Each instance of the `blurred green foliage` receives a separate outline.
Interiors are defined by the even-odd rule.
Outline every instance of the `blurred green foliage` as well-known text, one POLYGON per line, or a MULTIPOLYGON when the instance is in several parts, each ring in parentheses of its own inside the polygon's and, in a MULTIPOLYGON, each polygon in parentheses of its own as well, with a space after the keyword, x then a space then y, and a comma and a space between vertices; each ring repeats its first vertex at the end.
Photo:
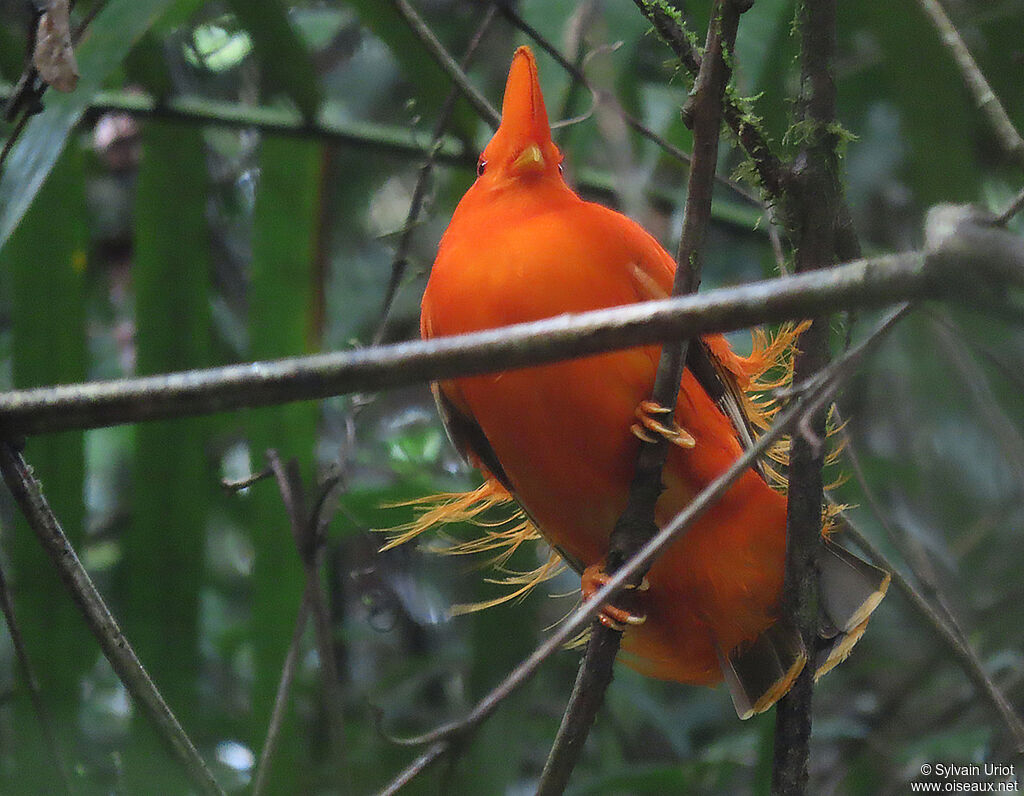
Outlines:
MULTIPOLYGON (((325 144, 303 125, 320 117, 413 135, 424 151, 450 82, 388 3, 108 0, 77 49, 83 79, 72 95, 49 93, 13 148, 0 180, 0 389, 288 356, 368 343, 375 330, 421 160, 383 146, 325 144), (279 108, 296 119, 296 136, 88 110, 99 89, 279 108)), ((461 715, 508 672, 574 604, 574 577, 566 573, 518 603, 451 619, 446 609, 500 593, 470 561, 436 556, 437 538, 380 555, 378 530, 410 520, 413 509, 395 503, 476 483, 448 446, 425 386, 374 396, 353 396, 214 417, 32 438, 25 451, 82 558, 163 692, 228 792, 245 792, 254 773, 303 590, 302 568, 274 480, 226 490, 218 487, 264 469, 268 447, 298 460, 309 496, 329 471, 342 477, 330 510, 323 572, 344 699, 345 759, 331 760, 313 634, 305 633, 269 792, 372 793, 415 755, 385 736, 418 733, 461 715)), ((863 477, 852 477, 836 492, 873 540, 938 586, 992 676, 1016 706, 1024 699, 1022 556, 1024 334, 1018 305, 920 312, 904 323, 848 387, 840 401, 863 477)), ((837 80, 840 122, 855 135, 844 162, 848 196, 866 252, 919 246, 922 213, 937 201, 972 201, 1001 212, 1022 185, 965 89, 953 63, 916 5, 840 2, 837 80)), ((893 592, 851 658, 816 690, 811 792, 855 795, 905 791, 924 763, 1007 760, 1007 733, 918 615, 893 592)), ((80 793, 177 793, 189 788, 102 659, 5 492, 0 495, 3 558, 26 643, 80 793)), ((772 716, 738 722, 724 692, 651 681, 620 667, 568 793, 766 793, 770 769, 772 716)), ((677 113, 690 85, 630 2, 521 0, 516 10, 634 116, 685 150, 690 138, 677 113)), ((553 118, 582 117, 557 131, 569 175, 584 178, 592 196, 632 213, 673 250, 680 225, 686 171, 540 54, 542 84, 553 118)), ((531 793, 575 675, 576 651, 554 658, 445 764, 416 779, 408 793, 531 793)), ((781 153, 799 80, 793 1, 759 0, 739 26, 736 81, 781 153)), ((1024 127, 1024 0, 965 0, 949 10, 1015 124, 1024 127)), ((0 793, 60 792, 57 780, 6 635, 0 633, 0 793)), ((708 288, 774 274, 777 265, 756 209, 724 189, 718 195, 704 278, 708 288)), ((468 167, 439 166, 434 171, 386 338, 415 337, 419 296, 441 232, 473 174, 468 167)), ((526 38, 498 15, 470 69, 470 77, 497 106, 511 51, 526 38)), ((465 0, 423 0, 413 4, 459 60, 486 6, 465 0)), ((29 17, 0 5, 0 75, 16 81, 29 17)), ((461 101, 449 131, 471 151, 487 141, 488 129, 461 101)), ((836 321, 836 347, 870 327, 870 316, 836 321)), ((522 549, 507 566, 526 570, 546 559, 546 550, 522 549)), ((686 4, 701 41, 709 4, 686 4)), ((733 173, 744 159, 725 147, 720 170, 733 173)), ((79 2, 73 17, 80 21, 94 4, 79 2)))

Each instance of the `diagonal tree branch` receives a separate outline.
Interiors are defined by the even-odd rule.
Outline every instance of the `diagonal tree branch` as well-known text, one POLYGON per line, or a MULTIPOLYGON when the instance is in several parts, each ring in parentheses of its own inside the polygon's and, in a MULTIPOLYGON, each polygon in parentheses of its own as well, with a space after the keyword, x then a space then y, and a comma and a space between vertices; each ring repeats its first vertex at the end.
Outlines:
POLYGON ((9 442, 0 440, 0 471, 7 486, 51 560, 110 664, 136 703, 145 714, 160 737, 188 773, 194 785, 201 793, 223 795, 223 791, 213 777, 204 761, 154 684, 84 569, 42 493, 40 485, 22 456, 9 442))
POLYGON ((269 470, 276 482, 288 516, 294 541, 304 570, 305 588, 299 607, 292 636, 284 663, 253 785, 254 796, 264 792, 287 705, 304 632, 309 619, 313 620, 330 740, 332 762, 340 768, 344 755, 343 700, 339 690, 339 673, 332 638, 330 618, 319 575, 323 538, 322 531, 328 519, 323 514, 327 496, 338 485, 338 476, 330 477, 320 487, 320 496, 312 508, 307 505, 300 472, 294 459, 284 463, 275 449, 267 450, 269 470))
MULTIPOLYGON (((799 234, 795 227, 798 208, 794 208, 791 193, 792 168, 774 153, 756 117, 734 96, 727 94, 723 115, 753 164, 761 184, 775 210, 775 218, 794 238, 799 234)), ((684 26, 682 15, 671 0, 634 0, 635 4, 652 24, 659 35, 674 52, 691 75, 698 75, 701 61, 695 39, 684 26)), ((850 211, 843 200, 837 204, 836 249, 842 259, 851 260, 862 257, 850 211)))
MULTIPOLYGON (((777 200, 783 196, 788 170, 771 150, 766 137, 757 124, 732 97, 727 97, 723 113, 725 121, 737 136, 753 163, 763 186, 770 196, 777 200)), ((633 0, 641 12, 651 22, 659 35, 674 52, 688 72, 695 77, 699 73, 701 60, 696 40, 684 27, 682 17, 678 9, 665 0, 633 0)))
POLYGON ((253 779, 252 796, 262 796, 266 791, 270 769, 276 753, 278 742, 286 713, 300 653, 302 649, 302 641, 310 613, 309 587, 307 584, 296 618, 287 654, 283 663, 270 718, 253 779))
POLYGON ((850 309, 881 307, 910 298, 943 298, 970 302, 981 286, 1004 295, 1007 286, 1024 286, 1024 250, 1018 236, 997 228, 976 226, 964 208, 942 207, 929 214, 929 250, 857 261, 827 271, 758 282, 739 287, 557 318, 453 337, 161 375, 0 393, 0 429, 9 436, 115 425, 161 418, 191 416, 386 388, 543 363, 686 337, 850 309), (931 234, 932 225, 946 232, 931 234))
MULTIPOLYGON (((716 0, 712 9, 704 58, 693 93, 683 113, 694 133, 694 145, 673 292, 675 296, 696 292, 701 277, 702 253, 710 221, 721 124, 722 98, 731 73, 726 61, 734 46, 740 14, 751 5, 734 0, 716 0)), ((595 621, 567 709, 541 776, 538 796, 555 796, 563 792, 613 676, 613 665, 621 640, 621 632, 595 621)), ((613 529, 604 569, 611 575, 657 533, 654 507, 663 489, 661 475, 671 443, 659 435, 652 442, 641 442, 625 511, 613 529)), ((675 408, 689 345, 688 337, 663 345, 651 400, 670 410, 675 408)), ((646 572, 641 569, 632 583, 637 586, 646 572)))

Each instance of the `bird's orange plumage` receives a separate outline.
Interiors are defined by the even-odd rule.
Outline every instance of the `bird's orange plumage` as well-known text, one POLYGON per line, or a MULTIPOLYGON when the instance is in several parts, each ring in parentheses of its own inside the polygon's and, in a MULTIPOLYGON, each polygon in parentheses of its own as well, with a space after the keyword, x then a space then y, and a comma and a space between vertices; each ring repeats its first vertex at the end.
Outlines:
MULTIPOLYGON (((523 46, 515 54, 506 86, 501 126, 481 156, 480 176, 461 201, 442 240, 422 303, 421 332, 426 339, 664 297, 671 290, 675 261, 643 228, 625 216, 576 196, 562 178, 559 151, 552 141, 533 54, 523 46)), ((473 462, 496 472, 546 538, 558 549, 588 566, 602 561, 613 524, 624 509, 639 442, 631 430, 638 404, 650 397, 660 348, 651 346, 543 366, 444 382, 436 386, 449 412, 483 438, 460 440, 473 462)), ((649 573, 650 590, 645 595, 646 624, 627 630, 624 641, 631 665, 652 676, 706 685, 722 680, 720 655, 754 639, 775 621, 783 581, 786 513, 785 498, 757 473, 749 470, 708 513, 658 559, 649 573)), ((674 420, 697 441, 692 450, 673 446, 662 474, 666 488, 657 505, 657 521, 663 525, 742 453, 736 429, 688 369, 684 374, 674 420)), ((741 393, 765 364, 762 357, 739 358, 720 335, 703 338, 719 368, 741 393)))

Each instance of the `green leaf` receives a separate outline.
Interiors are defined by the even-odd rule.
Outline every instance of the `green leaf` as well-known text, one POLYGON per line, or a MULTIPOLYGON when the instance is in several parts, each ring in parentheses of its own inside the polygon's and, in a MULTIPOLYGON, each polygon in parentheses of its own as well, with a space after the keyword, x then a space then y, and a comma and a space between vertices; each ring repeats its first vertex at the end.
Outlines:
MULTIPOLYGON (((316 348, 319 287, 315 284, 322 148, 316 143, 271 137, 264 139, 260 156, 260 174, 255 205, 251 283, 249 294, 251 358, 258 360, 307 353, 316 348)), ((260 747, 303 590, 302 568, 281 498, 271 480, 252 490, 249 517, 254 549, 252 632, 255 662, 253 697, 253 745, 260 747)), ((283 461, 295 456, 308 486, 313 478, 319 405, 305 401, 252 412, 246 416, 253 469, 265 467, 267 448, 277 448, 283 461)), ((305 752, 289 716, 275 762, 271 790, 301 790, 295 772, 305 752)))
MULTIPOLYGON (((13 351, 13 386, 23 388, 82 381, 86 373, 85 318, 83 309, 84 275, 86 262, 85 189, 80 153, 70 151, 60 160, 40 190, 38 198, 0 256, 0 265, 9 284, 13 351)), ((10 559, 17 614, 30 659, 61 734, 73 732, 83 674, 90 669, 97 651, 78 612, 31 531, 20 519, 11 529, 4 528, 4 548, 10 559)), ((29 438, 24 454, 43 484, 44 493, 72 543, 79 547, 84 535, 84 445, 81 431, 29 438)), ((18 719, 32 729, 14 734, 14 746, 27 778, 39 777, 33 792, 48 792, 57 784, 51 779, 53 771, 34 770, 36 762, 44 767, 48 756, 27 703, 15 703, 18 719)), ((30 779, 18 780, 28 788, 30 779)))
POLYGON ((307 120, 315 120, 321 103, 321 96, 316 74, 308 51, 289 21, 283 6, 276 0, 229 0, 229 4, 241 23, 251 34, 258 59, 272 91, 279 91, 286 94, 300 110, 307 120))
MULTIPOLYGON (((117 574, 126 628, 140 656, 173 709, 188 728, 197 715, 198 612, 209 501, 216 475, 206 465, 207 418, 147 422, 136 427, 132 526, 122 538, 123 557, 117 574)), ((136 189, 134 282, 136 294, 137 371, 142 375, 210 366, 210 252, 206 222, 207 190, 206 159, 201 131, 195 126, 153 121, 143 129, 143 156, 136 189)))
POLYGON ((10 152, 0 179, 0 249, 4 245, 32 202, 63 149, 69 134, 110 74, 119 66, 138 39, 171 4, 174 0, 109 0, 91 23, 76 52, 81 77, 75 91, 68 94, 48 91, 44 100, 45 110, 31 119, 10 152))

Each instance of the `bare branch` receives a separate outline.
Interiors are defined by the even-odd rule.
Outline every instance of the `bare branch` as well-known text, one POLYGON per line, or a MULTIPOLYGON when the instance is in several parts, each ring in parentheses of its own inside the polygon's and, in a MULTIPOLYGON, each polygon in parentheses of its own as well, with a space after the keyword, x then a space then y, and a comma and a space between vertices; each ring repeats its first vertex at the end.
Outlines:
POLYGON ((0 441, 0 469, 6 484, 52 562, 111 666, 161 738, 188 773, 193 783, 201 793, 224 795, 202 758, 158 690, 120 629, 81 563, 42 493, 39 483, 21 455, 9 442, 0 441))
POLYGON ((1004 226, 1018 213, 1024 208, 1024 190, 1021 190, 1005 211, 998 216, 993 223, 998 226, 1004 226))
POLYGON ((22 390, 0 393, 0 426, 7 435, 31 434, 79 428, 93 428, 162 418, 189 416, 381 389, 543 363, 717 331, 726 331, 846 309, 881 307, 908 298, 970 299, 979 286, 1024 285, 1024 250, 1018 236, 997 228, 986 228, 975 236, 966 221, 928 253, 912 252, 858 261, 820 273, 804 274, 687 296, 556 318, 453 337, 154 376, 22 390))
POLYGON ((305 580, 305 590, 302 601, 305 611, 300 608, 300 618, 307 614, 312 619, 331 745, 331 755, 335 764, 340 764, 344 755, 343 701, 339 688, 339 676, 331 629, 330 617, 319 573, 323 547, 322 531, 327 521, 323 513, 328 504, 327 497, 338 484, 338 476, 329 477, 320 487, 320 493, 312 509, 307 504, 297 462, 293 459, 283 464, 276 450, 267 450, 267 457, 289 517, 292 534, 303 569, 305 580))
POLYGON ((283 663, 280 677, 266 734, 253 780, 252 789, 253 796, 262 796, 266 790, 267 782, 287 708, 296 667, 302 646, 301 642, 304 634, 310 611, 309 588, 307 584, 297 615, 287 654, 283 663))

